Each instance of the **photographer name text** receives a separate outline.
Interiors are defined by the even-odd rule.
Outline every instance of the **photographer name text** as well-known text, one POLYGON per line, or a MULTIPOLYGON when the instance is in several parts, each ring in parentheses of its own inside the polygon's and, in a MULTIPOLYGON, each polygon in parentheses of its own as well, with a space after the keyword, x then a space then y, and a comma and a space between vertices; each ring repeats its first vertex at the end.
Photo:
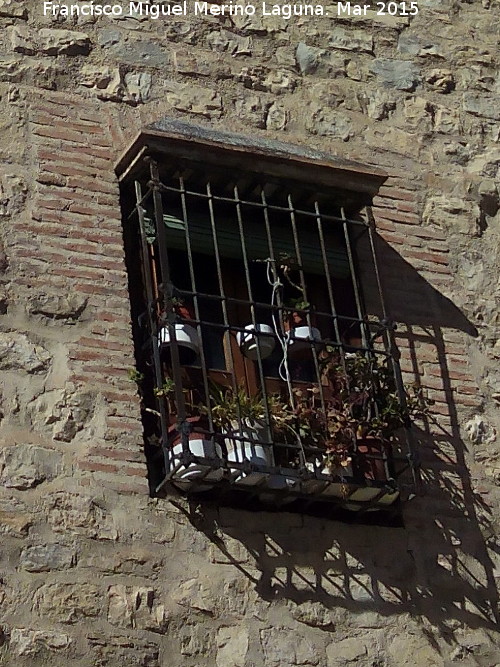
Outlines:
POLYGON ((78 16, 89 17, 97 17, 104 16, 112 18, 139 16, 156 20, 169 17, 193 15, 218 16, 277 16, 287 19, 297 16, 337 16, 342 17, 355 16, 366 16, 371 14, 397 16, 415 16, 418 12, 417 2, 412 1, 406 2, 376 2, 372 4, 362 4, 347 2, 339 2, 326 6, 319 4, 306 3, 272 4, 272 2, 212 4, 212 2, 184 0, 175 4, 147 4, 143 2, 129 2, 126 6, 119 4, 96 4, 92 2, 75 4, 58 4, 51 2, 43 2, 43 16, 62 17, 78 16))

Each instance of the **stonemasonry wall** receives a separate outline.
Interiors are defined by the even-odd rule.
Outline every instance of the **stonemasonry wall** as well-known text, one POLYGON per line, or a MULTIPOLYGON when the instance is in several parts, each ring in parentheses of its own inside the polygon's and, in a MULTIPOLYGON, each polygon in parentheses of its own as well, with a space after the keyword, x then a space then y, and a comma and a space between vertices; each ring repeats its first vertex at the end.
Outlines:
POLYGON ((42 16, 41 2, 0 0, 0 241, 0 367, 2 374, 0 473, 0 663, 7 665, 103 665, 257 667, 304 665, 498 665, 499 504, 498 403, 500 392, 498 321, 500 115, 499 94, 498 2, 421 1, 415 18, 369 15, 363 18, 179 17, 155 21, 136 15, 119 19, 54 19, 42 16), (374 203, 377 241, 389 312, 399 321, 398 338, 406 380, 418 380, 435 400, 434 420, 417 425, 424 478, 423 494, 404 506, 405 529, 352 525, 289 514, 252 513, 148 497, 138 396, 127 374, 134 364, 118 187, 113 165, 141 127, 165 115, 203 122, 215 127, 305 144, 384 168, 390 176, 374 203))

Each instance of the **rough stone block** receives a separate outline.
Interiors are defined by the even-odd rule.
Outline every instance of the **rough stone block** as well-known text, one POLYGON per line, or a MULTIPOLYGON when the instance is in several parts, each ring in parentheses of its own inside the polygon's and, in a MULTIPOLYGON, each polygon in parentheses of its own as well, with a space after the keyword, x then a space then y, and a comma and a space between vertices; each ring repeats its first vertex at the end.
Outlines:
POLYGON ((73 641, 68 635, 64 633, 46 630, 38 630, 27 628, 12 628, 9 647, 13 654, 19 656, 35 656, 42 651, 47 651, 60 653, 65 651, 73 641))
POLYGON ((263 128, 266 126, 266 112, 270 103, 263 100, 259 95, 251 95, 239 98, 235 102, 235 109, 239 118, 249 124, 256 127, 263 128))
POLYGON ((125 665, 128 667, 160 667, 159 656, 159 649, 158 645, 152 642, 127 635, 119 635, 106 633, 101 634, 89 633, 87 639, 89 646, 92 667, 110 667, 116 665, 125 665))
POLYGON ((318 66, 318 61, 321 50, 317 48, 309 46, 303 42, 299 42, 296 51, 296 62, 302 75, 303 74, 310 74, 315 72, 318 66))
POLYGON ((122 63, 133 66, 144 66, 163 69, 166 69, 170 67, 172 60, 171 52, 162 44, 157 42, 138 40, 120 43, 110 49, 109 56, 122 63))
POLYGON ((464 94, 463 99, 463 110, 476 116, 477 116, 498 121, 500 121, 500 109, 496 98, 481 96, 475 93, 468 93, 470 92, 464 94))
POLYGON ((332 48, 350 51, 372 53, 373 51, 373 39, 367 30, 349 30, 342 27, 335 27, 330 34, 328 42, 332 48))
POLYGON ((362 664, 367 656, 367 647, 363 640, 360 638, 353 637, 331 643, 327 648, 327 652, 328 664, 332 666, 350 664, 357 665, 362 664))
POLYGON ((14 52, 27 55, 31 55, 35 53, 37 48, 34 35, 25 25, 18 25, 9 27, 8 31, 11 47, 14 52))
POLYGON ((33 487, 45 481, 53 479, 61 473, 62 465, 62 455, 56 451, 32 445, 22 445, 18 444, 0 449, 0 483, 5 487, 25 490, 33 487))
POLYGON ((423 218, 424 224, 431 225, 435 225, 450 233, 463 234, 469 236, 476 236, 479 231, 480 210, 478 204, 456 197, 449 197, 439 195, 429 197, 426 202, 423 214, 423 218))
POLYGON ((90 497, 64 492, 60 492, 48 498, 46 502, 48 513, 48 520, 54 531, 58 533, 67 532, 73 534, 86 536, 92 538, 104 540, 117 540, 118 534, 111 516, 94 501, 90 497))
POLYGON ((125 89, 126 91, 124 101, 138 103, 143 103, 147 101, 150 95, 152 84, 152 75, 146 72, 136 73, 126 73, 124 79, 125 89))
POLYGON ((222 29, 220 30, 211 32, 207 37, 207 41, 210 47, 216 51, 229 53, 234 56, 251 55, 252 51, 252 42, 251 37, 236 34, 227 30, 222 29))
POLYGON ((27 19, 28 15, 28 11, 24 4, 18 0, 0 0, 0 16, 3 16, 13 18, 27 19))
POLYGON ((22 211, 26 200, 28 189, 25 180, 17 174, 7 173, 0 176, 0 217, 9 217, 22 211))
POLYGON ((450 70, 440 68, 436 68, 427 73, 425 77, 426 83, 436 92, 444 94, 450 93, 455 87, 455 78, 452 71, 450 70))
POLYGON ((164 606, 155 602, 155 592, 153 588, 139 587, 133 587, 122 585, 112 585, 108 590, 109 603, 108 608, 108 621, 114 625, 133 628, 161 633, 165 632, 167 625, 167 619, 164 606))
POLYGON ((22 503, 13 499, 0 500, 0 533, 8 536, 20 538, 27 536, 29 529, 33 522, 34 518, 28 511, 26 506, 22 503))
POLYGON ((42 291, 28 299, 27 309, 30 314, 40 314, 50 319, 75 321, 81 316, 88 302, 88 297, 76 293, 64 295, 58 294, 53 294, 42 291))
POLYGON ((377 59, 372 64, 370 69, 382 83, 386 86, 400 90, 409 91, 413 91, 420 79, 420 71, 418 67, 411 62, 407 61, 383 59, 377 59))
POLYGON ((211 615, 213 614, 215 602, 210 589, 197 579, 191 579, 181 584, 176 590, 172 591, 172 599, 180 605, 211 615))
POLYGON ((9 371, 22 371, 31 374, 39 373, 47 371, 51 357, 47 350, 39 344, 32 341, 26 334, 14 332, 0 332, 0 370, 9 371))
POLYGON ((305 124, 311 133, 322 136, 338 138, 348 142, 353 133, 353 128, 351 120, 347 115, 337 111, 324 108, 315 111, 309 118, 305 124))
POLYGON ((291 610, 291 615, 299 622, 309 626, 323 629, 332 630, 334 629, 334 622, 329 611, 325 606, 318 602, 312 602, 308 601, 298 605, 294 605, 291 610))
POLYGON ((74 546, 70 546, 58 543, 43 545, 35 545, 26 547, 22 550, 19 563, 21 568, 30 572, 46 572, 51 570, 68 569, 74 567, 76 563, 76 550, 74 546))
POLYGON ((239 625, 234 627, 226 627, 219 629, 216 639, 217 645, 217 654, 216 661, 217 667, 245 667, 245 661, 249 646, 249 634, 246 628, 239 625))
POLYGON ((429 57, 445 57, 439 44, 439 39, 431 36, 426 36, 421 34, 417 35, 412 35, 407 32, 403 32, 400 36, 398 42, 398 49, 401 53, 408 54, 412 56, 429 57))
POLYGON ((98 587, 87 583, 77 582, 79 583, 58 583, 42 585, 35 593, 33 605, 33 611, 42 617, 65 624, 75 624, 90 618, 97 618, 103 613, 103 598, 102 593, 98 587))
POLYGON ((312 642, 310 639, 291 632, 285 628, 276 627, 269 629, 260 630, 260 639, 265 658, 265 663, 266 667, 291 667, 297 665, 319 665, 323 662, 322 657, 323 651, 318 644, 312 642))
POLYGON ((90 52, 91 44, 89 36, 86 33, 66 30, 52 29, 46 29, 44 28, 39 30, 39 38, 41 51, 48 55, 85 55, 90 52))
POLYGON ((169 104, 179 111, 183 111, 191 113, 195 115, 201 115, 210 118, 217 118, 221 116, 222 112, 222 98, 214 91, 210 89, 195 85, 176 84, 168 83, 166 98, 169 104))

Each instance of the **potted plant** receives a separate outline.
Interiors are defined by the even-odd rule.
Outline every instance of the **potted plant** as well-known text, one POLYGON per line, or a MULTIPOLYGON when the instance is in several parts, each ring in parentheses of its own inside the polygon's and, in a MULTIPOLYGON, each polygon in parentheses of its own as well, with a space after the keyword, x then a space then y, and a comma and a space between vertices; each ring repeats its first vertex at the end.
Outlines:
POLYGON ((187 452, 194 456, 206 459, 221 459, 222 453, 220 445, 210 436, 204 415, 199 414, 193 403, 190 390, 183 388, 185 405, 191 415, 182 422, 177 421, 178 411, 175 399, 175 384, 173 379, 167 377, 161 388, 155 388, 154 393, 157 398, 166 400, 169 417, 167 452, 171 470, 178 467, 172 478, 176 485, 185 490, 190 490, 198 492, 212 488, 213 483, 221 480, 224 472, 222 467, 194 461, 183 463, 183 457, 187 452), (186 453, 183 441, 187 441, 187 451, 186 453))
POLYGON ((292 466, 305 467, 311 474, 310 479, 302 481, 302 490, 309 493, 321 492, 328 495, 344 496, 345 490, 344 477, 352 476, 351 461, 352 442, 344 438, 334 437, 332 425, 329 420, 330 410, 327 402, 325 411, 319 396, 319 386, 303 388, 294 388, 292 394, 293 402, 274 398, 271 402, 273 433, 273 440, 300 444, 300 455, 291 461, 292 466))
POLYGON ((276 342, 274 329, 269 325, 261 323, 245 325, 244 331, 239 331, 236 336, 237 342, 243 354, 249 359, 254 361, 258 359, 260 354, 260 359, 265 359, 271 355, 275 347, 276 342))
POLYGON ((286 300, 283 309, 283 329, 286 335, 288 343, 288 350, 291 355, 295 355, 311 350, 311 343, 319 343, 321 339, 321 333, 314 325, 314 307, 307 301, 304 287, 297 282, 294 275, 301 268, 297 258, 285 253, 281 253, 279 259, 279 266, 286 283, 298 294, 286 300))
POLYGON ((318 328, 312 325, 316 322, 311 304, 300 298, 291 298, 285 304, 283 310, 283 322, 288 344, 289 355, 296 356, 305 350, 311 350, 311 343, 319 344, 321 341, 321 334, 318 328), (311 327, 308 322, 308 314, 311 321, 311 327))
MULTIPOLYGON (((210 388, 211 415, 214 422, 224 437, 224 442, 227 452, 227 461, 242 463, 249 462, 255 465, 267 466, 272 465, 272 453, 269 445, 265 444, 267 437, 265 421, 265 407, 262 398, 250 396, 241 386, 235 391, 212 382, 210 388)), ((255 472, 247 474, 238 468, 229 469, 236 474, 238 483, 253 485, 259 483, 266 474, 255 472)))
POLYGON ((182 299, 174 296, 169 299, 165 310, 162 317, 163 323, 158 334, 159 345, 162 352, 168 352, 171 345, 171 331, 168 323, 175 328, 175 337, 179 350, 181 358, 181 363, 192 363, 199 353, 200 347, 200 343, 198 333, 195 327, 188 322, 195 320, 192 306, 188 304, 182 299))
MULTIPOLYGON (((350 447, 353 463, 354 476, 368 482, 367 488, 358 490, 349 497, 354 500, 368 501, 377 497, 381 490, 377 487, 370 488, 369 481, 390 481, 394 472, 387 467, 397 431, 410 423, 412 419, 426 414, 430 403, 423 395, 421 390, 405 388, 405 395, 402 401, 398 394, 391 362, 387 357, 374 354, 353 353, 345 355, 344 360, 331 348, 326 348, 322 360, 322 383, 327 388, 329 396, 327 418, 329 436, 335 443, 350 447)), ((392 496, 392 502, 398 496, 396 491, 392 496)))

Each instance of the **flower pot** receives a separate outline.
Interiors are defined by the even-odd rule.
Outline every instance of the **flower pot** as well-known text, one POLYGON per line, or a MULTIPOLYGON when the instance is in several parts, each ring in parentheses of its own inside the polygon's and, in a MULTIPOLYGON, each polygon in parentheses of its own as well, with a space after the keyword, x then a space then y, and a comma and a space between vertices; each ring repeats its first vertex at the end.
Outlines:
MULTIPOLYGON (((172 477, 175 484, 184 490, 191 490, 195 492, 205 491, 213 487, 213 483, 221 480, 224 473, 223 467, 215 468, 203 463, 192 462, 180 467, 172 477)), ((209 459, 214 458, 222 458, 222 451, 220 445, 206 438, 201 428, 195 426, 193 430, 188 434, 189 444, 189 450, 193 455, 209 459)), ((171 426, 168 431, 174 437, 170 443, 169 454, 170 464, 172 468, 178 465, 184 452, 181 435, 176 426, 171 426)), ((199 417, 191 417, 187 421, 193 423, 199 423, 199 417)))
POLYGON ((312 345, 319 346, 321 343, 321 334, 318 328, 306 325, 302 325, 290 329, 287 333, 288 348, 287 346, 288 353, 291 358, 298 355, 311 350, 312 345))
POLYGON ((236 338, 239 346, 243 354, 249 359, 254 361, 258 359, 258 354, 260 351, 260 358, 265 359, 271 355, 275 347, 276 342, 273 328, 266 324, 250 324, 245 327, 245 331, 238 332, 236 338))
MULTIPOLYGON (((264 426, 258 422, 242 420, 241 426, 237 421, 231 422, 232 430, 227 432, 224 440, 227 450, 227 461, 242 463, 248 461, 256 465, 267 466, 272 465, 272 454, 269 446, 258 442, 266 439, 266 430, 264 426)), ((255 472, 247 473, 237 468, 230 468, 231 473, 237 474, 235 480, 238 484, 247 485, 254 485, 259 483, 269 474, 264 472, 255 472)))
MULTIPOLYGON (((197 330, 191 325, 183 323, 174 323, 175 332, 175 336, 181 359, 181 363, 192 363, 198 354, 200 349, 200 344, 197 330)), ((171 345, 170 329, 166 326, 161 328, 158 334, 158 340, 161 352, 168 352, 171 345)))

